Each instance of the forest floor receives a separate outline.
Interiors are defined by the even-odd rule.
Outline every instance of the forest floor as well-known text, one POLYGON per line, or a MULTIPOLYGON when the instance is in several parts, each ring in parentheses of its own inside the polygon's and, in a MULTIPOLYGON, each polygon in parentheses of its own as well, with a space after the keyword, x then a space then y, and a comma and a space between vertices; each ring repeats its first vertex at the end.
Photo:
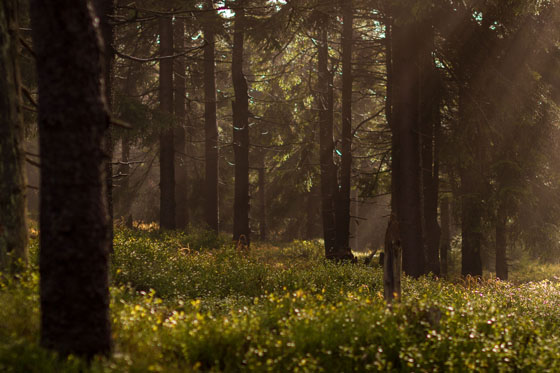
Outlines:
MULTIPOLYGON (((300 241, 280 246, 256 244, 248 253, 231 246, 228 238, 198 231, 189 234, 119 229, 115 235, 115 249, 111 271, 111 311, 115 354, 109 359, 97 358, 89 368, 77 358, 60 359, 39 347, 39 313, 38 272, 36 263, 16 281, 0 275, 0 372, 95 372, 274 371, 315 371, 338 372, 363 371, 560 371, 560 299, 559 266, 519 266, 512 274, 513 282, 465 280, 403 279, 403 300, 389 309, 382 298, 382 270, 359 264, 333 264, 322 259, 322 248, 318 242, 300 241)), ((32 255, 36 259, 37 239, 32 241, 32 255)))

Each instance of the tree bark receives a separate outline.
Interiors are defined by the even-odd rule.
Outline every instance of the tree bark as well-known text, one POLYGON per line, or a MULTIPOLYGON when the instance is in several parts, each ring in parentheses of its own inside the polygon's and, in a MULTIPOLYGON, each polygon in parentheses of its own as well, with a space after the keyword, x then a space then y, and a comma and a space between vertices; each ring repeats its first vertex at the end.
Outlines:
MULTIPOLYGON (((185 230, 189 224, 188 201, 188 160, 186 156, 186 81, 185 77, 186 71, 186 59, 183 55, 174 59, 174 66, 175 70, 174 79, 175 119, 176 121, 174 131, 175 167, 175 178, 176 182, 175 187, 176 211, 176 228, 185 230)), ((183 18, 176 18, 174 28, 174 40, 177 53, 184 51, 186 47, 185 40, 185 23, 183 18)))
POLYGON ((235 11, 235 19, 232 63, 232 76, 235 95, 235 101, 232 102, 233 116, 233 144, 235 164, 234 220, 233 223, 233 240, 249 246, 250 240, 249 213, 249 128, 248 121, 249 111, 248 88, 247 82, 243 72, 244 37, 245 31, 245 11, 242 3, 235 11))
POLYGON ((413 277, 418 277, 425 273, 425 266, 422 224, 422 199, 420 133, 419 122, 419 73, 418 28, 415 23, 407 21, 392 25, 392 51, 393 63, 392 68, 393 92, 392 103, 393 141, 395 159, 393 161, 395 203, 401 238, 404 272, 413 277))
POLYGON ((462 139, 468 150, 468 155, 461 161, 459 173, 461 184, 460 188, 461 198, 461 224, 462 246, 461 259, 462 267, 461 271, 463 276, 482 276, 482 261, 481 256, 482 234, 482 202, 483 188, 481 184, 482 173, 476 167, 480 167, 481 157, 480 141, 476 114, 472 113, 475 109, 472 96, 474 92, 467 92, 468 87, 460 87, 459 94, 459 127, 463 130, 462 139))
POLYGON ((426 256, 426 271, 438 276, 440 275, 439 243, 440 237, 440 230, 437 220, 439 181, 439 170, 438 143, 439 137, 435 133, 439 132, 440 120, 440 90, 438 73, 433 61, 432 53, 434 49, 434 35, 430 24, 424 21, 421 31, 424 38, 421 54, 421 65, 420 114, 422 163, 423 209, 423 222, 426 256))
POLYGON ((496 273, 496 277, 504 281, 508 279, 507 250, 507 215, 506 208, 503 201, 498 208, 497 214, 496 229, 496 273))
MULTIPOLYGON (((175 211, 176 207, 175 196, 175 170, 174 161, 175 157, 174 144, 174 129, 172 124, 173 108, 173 59, 168 58, 160 61, 160 70, 159 74, 160 84, 160 108, 164 122, 160 134, 160 152, 159 156, 160 166, 160 225, 161 229, 175 229, 175 211)), ((162 16, 159 22, 160 44, 160 56, 169 56, 173 55, 173 37, 172 18, 167 16, 162 16)))
POLYGON ((129 214, 132 202, 132 194, 130 190, 130 176, 131 168, 129 163, 130 161, 130 141, 128 136, 125 133, 121 139, 121 160, 123 164, 119 168, 119 173, 127 176, 122 176, 118 190, 119 192, 119 202, 118 212, 122 220, 127 219, 129 214))
POLYGON ((335 166, 333 160, 334 141, 333 140, 333 125, 329 111, 329 83, 331 80, 328 68, 328 54, 327 15, 321 14, 322 23, 319 27, 318 36, 318 80, 316 92, 316 104, 319 118, 320 140, 320 156, 321 206, 325 252, 326 258, 330 259, 334 259, 336 255, 336 233, 334 204, 335 194, 335 184, 332 180, 336 180, 335 166))
POLYGON ((399 225, 397 217, 393 214, 391 214, 385 236, 385 250, 383 259, 384 277, 384 296, 387 302, 391 303, 396 299, 400 299, 401 295, 402 250, 400 238, 399 225))
POLYGON ((266 153, 262 152, 261 159, 261 164, 258 171, 259 198, 259 205, 260 209, 259 213, 260 229, 260 240, 264 242, 267 238, 266 210, 266 173, 265 158, 265 154, 266 153))
POLYGON ((343 258, 349 256, 353 256, 349 243, 350 235, 350 198, 351 182, 352 160, 352 86, 353 82, 352 71, 353 24, 353 15, 352 0, 342 0, 342 7, 343 21, 342 44, 342 124, 340 182, 340 189, 337 194, 336 225, 336 256, 343 258))
POLYGON ((20 75, 17 61, 19 28, 18 23, 18 0, 5 0, 0 6, 0 93, 0 147, 0 271, 7 270, 12 272, 18 269, 18 260, 25 266, 28 257, 27 246, 26 196, 25 153, 23 147, 24 130, 21 113, 21 96, 20 75))
POLYGON ((386 78, 386 89, 385 112, 385 116, 387 124, 392 133, 391 140, 391 212, 397 217, 397 198, 398 172, 395 171, 400 168, 399 163, 400 154, 398 151, 400 144, 392 118, 393 108, 393 62, 392 39, 393 21, 390 14, 386 14, 384 22, 385 28, 385 56, 386 78))
POLYGON ((440 252, 441 270, 441 274, 444 278, 448 276, 448 253, 450 252, 451 244, 450 221, 450 204, 449 197, 443 197, 441 201, 441 214, 440 218, 441 222, 441 231, 440 252))
POLYGON ((34 49, 36 54, 39 89, 39 127, 41 168, 40 259, 41 344, 64 355, 71 354, 90 357, 96 354, 109 354, 111 347, 111 335, 109 314, 108 263, 110 243, 110 223, 106 195, 106 164, 109 158, 105 151, 105 136, 110 127, 102 79, 103 70, 101 37, 94 21, 95 15, 91 1, 51 0, 32 0, 31 5, 31 19, 34 49))
POLYGON ((205 103, 205 181, 206 190, 205 203, 205 209, 206 223, 211 230, 219 231, 219 199, 218 188, 219 166, 218 128, 216 116, 216 92, 215 69, 215 35, 213 25, 205 23, 203 27, 205 41, 206 45, 204 48, 204 81, 205 103))
MULTIPOLYGON (((114 13, 114 0, 94 0, 93 3, 95 7, 97 15, 100 20, 100 29, 103 42, 103 71, 104 89, 106 100, 110 115, 112 112, 112 72, 114 56, 114 52, 112 47, 114 35, 114 31, 109 16, 114 13)), ((106 165, 107 185, 106 194, 107 204, 110 218, 111 252, 113 251, 113 223, 114 217, 113 194, 113 169, 112 165, 113 153, 113 141, 111 128, 106 132, 105 145, 105 150, 109 156, 106 165)))

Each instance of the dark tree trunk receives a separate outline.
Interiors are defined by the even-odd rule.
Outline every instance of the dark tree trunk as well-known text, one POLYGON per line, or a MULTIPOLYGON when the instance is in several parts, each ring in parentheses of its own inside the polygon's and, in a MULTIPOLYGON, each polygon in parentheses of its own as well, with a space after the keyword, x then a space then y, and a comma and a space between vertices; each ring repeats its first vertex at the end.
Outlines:
POLYGON ((206 44, 204 48, 204 81, 205 103, 205 111, 204 115, 205 121, 205 187, 206 191, 205 202, 205 209, 206 223, 211 230, 219 231, 219 198, 218 191, 219 163, 218 128, 216 116, 216 93, 215 70, 215 36, 212 24, 204 24, 204 36, 206 44))
POLYGON ((316 212, 317 204, 317 189, 316 185, 312 185, 310 191, 306 195, 305 200, 306 210, 305 214, 306 218, 305 227, 305 239, 310 240, 316 238, 316 230, 317 216, 316 212))
POLYGON ((328 41, 326 23, 326 16, 325 14, 322 21, 326 24, 320 26, 318 41, 318 79, 316 99, 319 118, 320 138, 321 205, 323 229, 323 234, 325 246, 325 254, 328 259, 335 259, 336 239, 335 213, 334 209, 335 183, 332 181, 336 179, 335 166, 333 160, 334 141, 333 140, 333 127, 332 116, 329 110, 329 83, 331 80, 328 68, 328 41))
POLYGON ((425 270, 424 248, 422 226, 422 204, 421 163, 419 116, 419 74, 418 28, 416 24, 408 22, 398 25, 393 25, 392 32, 392 47, 393 69, 392 73, 393 89, 392 101, 393 107, 392 113, 394 150, 396 161, 393 165, 394 179, 394 195, 403 253, 403 271, 413 277, 421 276, 425 270))
POLYGON ((118 209, 121 219, 125 219, 128 218, 132 202, 132 194, 130 188, 130 176, 131 168, 129 163, 130 161, 130 141, 128 136, 125 133, 121 139, 121 158, 122 164, 119 168, 119 172, 122 176, 120 180, 118 191, 119 199, 118 209))
MULTIPOLYGON (((188 160, 186 156, 186 82, 185 76, 186 72, 186 58, 182 56, 175 58, 174 63, 175 70, 174 79, 175 118, 176 120, 174 132, 175 166, 175 174, 176 222, 176 228, 185 230, 189 224, 188 203, 188 160)), ((185 50, 186 46, 185 41, 185 23, 183 18, 177 18, 174 27, 174 40, 177 52, 179 53, 185 50)))
POLYGON ((441 271, 441 276, 448 277, 448 253, 450 252, 451 244, 450 221, 450 202, 448 197, 443 197, 441 201, 441 214, 440 218, 441 222, 441 236, 440 249, 441 271))
POLYGON ((108 262, 110 243, 110 224, 106 196, 106 164, 108 160, 104 145, 106 133, 109 129, 109 118, 102 82, 103 69, 99 30, 95 25, 90 1, 77 2, 69 0, 45 1, 33 0, 30 5, 34 48, 38 62, 37 67, 39 87, 39 126, 41 169, 40 252, 41 344, 62 354, 73 354, 90 357, 96 354, 109 354, 111 347, 108 282, 108 262), (74 26, 70 28, 59 27, 61 24, 74 26))
POLYGON ((421 65, 420 114, 422 162, 423 208, 423 222, 426 256, 426 271, 438 276, 440 275, 439 245, 440 235, 440 230, 437 219, 439 181, 439 167, 438 146, 436 134, 440 125, 440 90, 438 73, 434 64, 432 54, 434 47, 434 36, 430 23, 424 23, 421 32, 425 36, 421 54, 421 65))
POLYGON ((342 123, 340 183, 340 189, 337 194, 336 223, 336 256, 342 258, 353 255, 349 245, 350 231, 350 197, 352 162, 352 85, 353 81, 352 74, 353 16, 352 0, 344 0, 342 3, 343 25, 342 40, 342 123))
MULTIPOLYGON (((132 221, 130 214, 131 208, 134 200, 135 194, 130 188, 130 173, 131 171, 130 160, 131 136, 127 131, 121 135, 121 163, 118 172, 121 176, 117 179, 119 185, 113 190, 113 196, 116 208, 117 217, 124 221, 132 221)), ((138 96, 137 87, 137 75, 135 74, 134 67, 130 66, 128 69, 124 90, 125 95, 129 101, 134 96, 138 96)), ((131 123, 136 119, 131 105, 125 105, 121 114, 123 120, 131 123)))
POLYGON ((386 87, 385 115, 387 124, 392 133, 391 142, 391 212, 397 217, 397 198, 398 172, 395 171, 399 169, 399 158, 400 154, 398 150, 400 147, 399 137, 395 135, 396 131, 392 118, 393 106, 393 64, 392 39, 393 21, 390 15, 386 15, 384 20, 385 28, 385 47, 386 87))
MULTIPOLYGON (((93 3, 100 21, 100 30, 104 46, 103 67, 104 90, 107 104, 109 109, 109 113, 112 113, 112 71, 114 56, 114 52, 112 46, 114 35, 113 27, 109 16, 114 13, 114 0, 94 0, 93 3)), ((113 169, 112 164, 113 152, 112 133, 111 128, 106 132, 105 145, 105 150, 108 155, 108 159, 106 165, 107 186, 106 193, 107 204, 110 218, 111 252, 113 251, 113 220, 114 216, 113 201, 113 169)))
POLYGON ((507 247, 507 215, 505 206, 503 201, 498 208, 497 214, 496 227, 496 273, 497 278, 504 280, 508 280, 508 270, 506 249, 507 247))
POLYGON ((401 296, 402 254, 402 249, 400 239, 399 224, 395 215, 391 214, 385 236, 385 244, 383 260, 384 276, 384 296, 387 302, 391 304, 394 299, 398 300, 401 296))
POLYGON ((461 275, 482 276, 482 261, 481 256, 482 234, 482 214, 483 210, 482 199, 483 192, 482 183, 482 174, 479 169, 481 160, 480 140, 477 127, 476 116, 472 112, 475 108, 472 96, 473 92, 467 92, 465 87, 460 87, 459 98, 459 126, 463 131, 463 141, 469 150, 470 155, 464 158, 459 169, 461 184, 460 188, 461 198, 461 204, 462 266, 461 275))
POLYGON ((249 130, 248 121, 249 111, 248 88, 243 69, 244 38, 245 28, 245 10, 241 7, 235 9, 235 20, 234 37, 232 57, 232 76, 235 95, 235 101, 232 102, 233 116, 233 144, 235 164, 234 220, 233 221, 233 240, 245 244, 249 245, 250 241, 249 214, 249 130))
POLYGON ((477 189, 477 175, 470 169, 463 169, 461 173, 461 223, 462 245, 462 275, 481 276, 482 272, 481 248, 482 240, 482 214, 481 197, 477 189))
POLYGON ((267 238, 266 212, 266 175, 265 158, 265 154, 266 153, 262 152, 261 160, 261 164, 258 171, 259 206, 260 208, 259 214, 260 228, 260 240, 264 242, 267 238))
POLYGON ((17 61, 18 29, 18 0, 4 0, 0 6, 0 151, 0 271, 5 270, 13 271, 18 269, 17 261, 21 260, 23 265, 27 263, 27 244, 26 197, 25 154, 23 147, 24 131, 21 114, 20 74, 17 61))
MULTIPOLYGON (((172 122, 173 108, 173 59, 168 58, 160 60, 160 88, 160 109, 162 113, 162 117, 165 118, 160 134, 160 152, 159 156, 160 164, 160 225, 161 229, 175 229, 175 210, 176 206, 175 201, 175 196, 174 137, 172 122)), ((169 56, 173 55, 173 30, 171 17, 161 17, 159 22, 160 44, 160 56, 169 56)))

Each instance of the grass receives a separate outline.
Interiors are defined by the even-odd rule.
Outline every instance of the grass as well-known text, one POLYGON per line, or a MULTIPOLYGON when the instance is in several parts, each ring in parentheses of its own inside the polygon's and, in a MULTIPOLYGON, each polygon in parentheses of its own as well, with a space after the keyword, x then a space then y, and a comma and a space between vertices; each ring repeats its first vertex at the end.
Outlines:
POLYGON ((61 359, 39 347, 38 275, 35 267, 16 281, 4 277, 0 282, 0 333, 0 372, 96 372, 273 371, 325 372, 376 371, 436 372, 441 371, 560 371, 560 339, 556 333, 560 325, 560 285, 556 280, 560 270, 557 266, 519 267, 512 275, 517 283, 471 279, 453 282, 425 278, 418 280, 403 279, 403 301, 389 309, 382 298, 382 274, 380 269, 350 264, 335 264, 323 261, 319 242, 295 242, 284 247, 260 246, 247 252, 237 250, 226 238, 199 231, 189 234, 161 234, 155 231, 118 230, 116 234, 112 269, 111 310, 115 348, 111 359, 97 358, 90 367, 77 358, 61 359), (544 281, 523 282, 531 277, 531 272, 544 281))

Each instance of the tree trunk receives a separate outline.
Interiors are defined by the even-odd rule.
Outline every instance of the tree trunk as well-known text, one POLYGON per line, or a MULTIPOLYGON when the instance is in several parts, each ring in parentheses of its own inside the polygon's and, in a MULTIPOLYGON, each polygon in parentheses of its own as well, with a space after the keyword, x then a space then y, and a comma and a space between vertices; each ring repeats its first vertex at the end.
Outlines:
POLYGON ((109 354, 111 347, 111 335, 109 314, 108 263, 110 243, 110 225, 106 195, 106 165, 108 157, 104 146, 106 133, 109 129, 109 116, 103 92, 100 35, 90 1, 73 1, 69 0, 45 1, 33 0, 31 4, 31 19, 34 49, 37 56, 37 68, 39 88, 39 126, 41 169, 40 252, 41 344, 64 355, 71 354, 90 357, 96 354, 109 354), (70 28, 59 27, 62 25, 74 25, 70 28))
POLYGON ((244 36, 245 30, 245 11, 241 4, 235 11, 235 19, 232 63, 232 76, 235 95, 235 101, 232 102, 233 116, 233 144, 235 164, 234 220, 233 223, 233 240, 249 246, 250 240, 249 215, 249 133, 248 118, 249 112, 248 89, 247 82, 244 75, 243 70, 244 36))
POLYGON ((441 201, 441 233, 440 252, 441 270, 441 274, 444 278, 448 276, 448 254, 450 251, 451 245, 450 222, 450 204, 449 197, 443 197, 441 201))
POLYGON ((131 168, 129 163, 130 161, 130 141, 128 135, 125 133, 121 139, 121 160, 123 164, 119 168, 119 173, 127 176, 122 176, 120 180, 120 185, 118 189, 119 202, 118 211, 121 219, 123 220, 128 218, 132 202, 132 197, 133 193, 130 189, 130 176, 131 168))
MULTIPOLYGON (((100 21, 100 30, 104 46, 103 51, 103 75, 105 96, 110 115, 112 112, 112 71, 114 56, 114 52, 112 46, 114 35, 114 31, 109 16, 114 13, 114 0, 94 0, 93 3, 100 21)), ((112 165, 113 157, 112 131, 110 127, 106 133, 105 144, 105 150, 108 155, 106 166, 107 186, 106 193, 107 204, 110 218, 111 252, 113 251, 113 220, 114 216, 113 199, 113 169, 112 165)))
POLYGON ((25 153, 23 147, 24 130, 21 113, 20 75, 17 61, 19 28, 18 23, 18 0, 5 0, 0 6, 0 93, 0 147, 0 270, 14 271, 18 269, 17 263, 19 259, 23 265, 27 264, 27 239, 26 200, 25 153))
POLYGON ((306 193, 305 198, 306 211, 305 214, 306 218, 305 227, 305 240, 311 240, 316 238, 316 223, 317 219, 316 212, 316 200, 317 188, 315 184, 312 184, 310 191, 306 193))
POLYGON ((476 117, 472 112, 476 110, 472 97, 473 92, 466 92, 467 87, 460 87, 459 96, 459 127, 464 131, 462 139, 470 153, 462 162, 459 170, 461 185, 461 209, 462 261, 462 275, 482 276, 482 261, 481 256, 482 234, 482 174, 477 168, 481 159, 480 140, 477 128, 476 117))
POLYGON ((398 174, 397 170, 400 168, 399 163, 400 154, 398 150, 400 148, 400 144, 398 136, 396 136, 396 128, 392 119, 393 107, 393 53, 392 48, 393 40, 392 35, 393 25, 393 21, 390 15, 386 15, 384 20, 385 28, 385 56, 386 78, 386 89, 385 112, 385 116, 387 124, 392 133, 391 140, 391 212, 397 217, 397 196, 398 174))
MULTIPOLYGON (((175 210, 176 206, 175 199, 174 135, 172 122, 173 108, 173 59, 168 58, 160 60, 160 70, 159 74, 160 84, 160 109, 162 113, 162 117, 165 118, 160 134, 160 224, 161 229, 175 229, 175 210)), ((160 56, 169 56, 173 55, 173 37, 172 18, 167 16, 160 18, 159 24, 160 42, 160 56)))
POLYGON ((342 258, 353 256, 349 245, 350 231, 350 197, 352 162, 352 85, 353 81, 352 74, 353 16, 352 0, 344 0, 342 3, 343 23, 342 44, 342 127, 341 150, 340 189, 337 194, 336 225, 336 256, 342 258))
POLYGON ((416 24, 408 22, 398 25, 394 24, 392 28, 392 55, 393 59, 392 72, 393 90, 392 101, 393 143, 395 159, 393 161, 393 190, 401 238, 403 262, 403 271, 411 276, 418 277, 425 273, 425 266, 422 224, 422 208, 421 161, 419 117, 419 82, 418 28, 416 24))
POLYGON ((266 209, 266 165, 265 161, 266 155, 265 151, 261 151, 260 157, 261 159, 260 165, 258 171, 258 185, 259 207, 259 226, 260 230, 259 239, 264 242, 267 238, 266 209))
POLYGON ((508 279, 508 270, 506 249, 507 247, 507 215, 505 206, 503 201, 498 208, 497 214, 496 229, 496 273, 496 277, 504 281, 508 279))
POLYGON ((324 15, 322 20, 325 24, 320 26, 318 41, 318 78, 316 100, 319 118, 320 139, 321 205, 325 254, 328 259, 335 259, 336 237, 336 233, 334 203, 335 190, 333 181, 336 177, 333 159, 334 142, 333 139, 333 125, 329 111, 329 91, 330 73, 328 70, 328 41, 326 23, 326 15, 324 15))
POLYGON ((436 134, 436 130, 440 125, 440 90, 438 73, 434 64, 432 54, 434 49, 433 32, 429 23, 423 23, 422 34, 427 36, 423 45, 421 55, 421 65, 420 114, 422 162, 423 208, 423 222, 426 256, 426 271, 438 276, 440 275, 439 245, 440 235, 440 230, 437 219, 439 180, 439 167, 438 146, 436 134))
POLYGON ((219 199, 218 188, 219 166, 218 128, 216 116, 216 93, 215 70, 215 36, 212 24, 204 24, 204 36, 206 45, 204 48, 204 80, 205 102, 205 180, 206 191, 205 202, 205 209, 206 223, 211 230, 219 231, 219 199))
MULTIPOLYGON (((186 82, 185 76, 186 72, 186 60, 185 56, 175 57, 174 64, 175 69, 174 80, 175 118, 176 122, 174 132, 175 166, 175 176, 176 222, 176 228, 185 230, 189 224, 188 203, 188 167, 187 169, 188 160, 186 156, 186 82)), ((184 51, 186 47, 185 40, 185 23, 183 18, 178 18, 175 20, 174 33, 175 31, 174 40, 177 53, 184 51)))
POLYGON ((400 239, 399 226, 398 220, 394 214, 391 214, 385 236, 385 248, 383 265, 384 269, 384 295, 387 302, 391 304, 394 299, 400 299, 401 295, 401 285, 402 251, 400 239))

